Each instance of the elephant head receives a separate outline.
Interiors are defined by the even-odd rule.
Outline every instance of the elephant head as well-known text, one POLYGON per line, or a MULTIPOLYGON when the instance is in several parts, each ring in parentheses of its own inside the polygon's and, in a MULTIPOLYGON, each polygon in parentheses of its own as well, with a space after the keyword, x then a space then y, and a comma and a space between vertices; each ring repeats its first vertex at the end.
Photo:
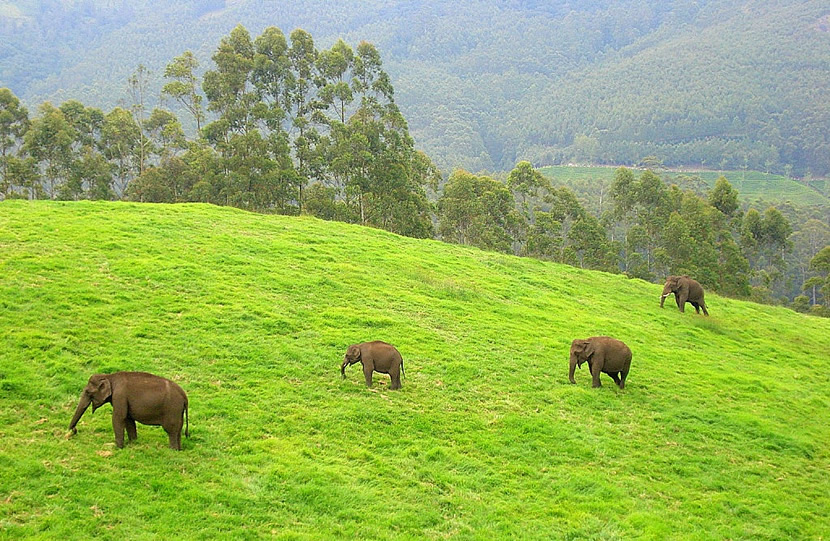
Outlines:
POLYGON ((349 346, 345 355, 343 363, 341 366, 341 376, 345 379, 345 368, 350 365, 357 363, 361 360, 362 353, 360 347, 356 345, 349 346))
POLYGON ((590 358, 594 353, 594 346, 590 340, 581 339, 577 339, 572 342, 570 354, 569 379, 571 383, 575 383, 574 376, 575 369, 578 365, 581 368, 582 363, 588 362, 590 367, 590 358))
POLYGON ((77 432, 75 427, 83 414, 91 403, 93 407, 93 412, 109 400, 112 395, 112 389, 110 380, 105 375, 92 375, 80 396, 78 405, 68 428, 73 434, 77 432))
POLYGON ((677 292, 681 288, 680 280, 681 276, 669 276, 666 280, 662 293, 660 301, 660 306, 662 307, 666 298, 673 293, 677 292))
POLYGON ((680 276, 668 276, 665 283, 662 296, 666 297, 680 288, 680 276))

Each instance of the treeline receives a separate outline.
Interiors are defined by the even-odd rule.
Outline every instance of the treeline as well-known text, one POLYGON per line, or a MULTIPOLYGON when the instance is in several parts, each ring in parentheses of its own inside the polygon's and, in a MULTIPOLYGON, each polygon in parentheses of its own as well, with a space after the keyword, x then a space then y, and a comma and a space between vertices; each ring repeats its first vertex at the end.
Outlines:
POLYGON ((105 112, 70 100, 57 107, 45 102, 33 118, 8 89, 0 89, 0 191, 6 197, 66 199, 123 199, 147 202, 205 202, 263 212, 309 215, 373 226, 413 237, 432 238, 658 281, 669 274, 688 274, 719 293, 766 302, 782 302, 777 294, 793 264, 801 267, 801 284, 810 295, 795 298, 794 308, 827 314, 821 305, 827 298, 826 227, 818 220, 809 245, 793 262, 792 225, 777 208, 740 210, 736 191, 723 177, 705 196, 667 184, 650 170, 639 175, 621 167, 608 191, 600 194, 598 211, 589 212, 570 188, 554 186, 528 162, 520 162, 503 181, 457 169, 439 191, 440 174, 426 154, 416 151, 405 120, 394 102, 394 91, 375 46, 363 41, 354 49, 341 40, 328 49, 318 50, 309 34, 298 28, 287 37, 273 26, 254 39, 242 25, 222 39, 212 58, 214 65, 199 78, 195 57, 187 51, 167 64, 163 93, 189 115, 197 128, 196 137, 187 137, 175 112, 150 106, 146 70, 140 66, 127 82, 132 105, 105 112))
POLYGON ((830 229, 819 220, 809 220, 794 234, 789 220, 776 208, 740 210, 737 190, 722 176, 703 197, 694 191, 665 183, 658 175, 647 169, 638 178, 629 168, 618 168, 613 182, 600 197, 600 217, 588 212, 570 188, 556 187, 527 162, 519 162, 504 182, 458 170, 451 175, 437 204, 439 234, 444 240, 569 264, 584 268, 618 272, 658 283, 669 274, 688 274, 720 294, 772 304, 787 304, 800 311, 829 316, 830 311, 820 304, 829 298, 830 229), (786 290, 792 267, 798 267, 796 290, 805 291, 791 302, 777 293, 786 290))
POLYGON ((163 94, 181 105, 197 125, 197 138, 187 138, 174 112, 148 106, 147 70, 140 66, 128 81, 132 106, 105 112, 70 100, 57 107, 44 102, 33 120, 9 89, 0 90, 2 173, 0 189, 7 197, 123 199, 147 202, 206 202, 257 211, 297 214, 305 210, 315 215, 372 225, 409 236, 430 237, 433 231, 426 189, 437 184, 438 172, 427 157, 415 149, 405 121, 393 99, 393 88, 374 45, 362 41, 355 50, 340 39, 329 50, 316 49, 311 35, 298 28, 288 38, 276 27, 267 28, 254 40, 241 24, 222 40, 213 56, 214 66, 199 80, 195 57, 187 51, 166 66, 163 94))

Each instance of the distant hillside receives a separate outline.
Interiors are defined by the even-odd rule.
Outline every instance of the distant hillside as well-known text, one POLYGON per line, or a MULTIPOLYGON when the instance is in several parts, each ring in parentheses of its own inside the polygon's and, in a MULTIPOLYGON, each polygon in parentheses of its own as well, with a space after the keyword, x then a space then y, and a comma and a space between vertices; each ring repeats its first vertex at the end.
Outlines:
POLYGON ((184 50, 193 50, 205 68, 221 37, 241 22, 255 35, 268 25, 277 25, 287 33, 298 26, 308 30, 323 47, 342 37, 354 45, 363 38, 378 45, 417 143, 446 171, 459 166, 471 170, 508 170, 521 158, 542 165, 572 162, 635 163, 644 156, 657 155, 668 165, 694 165, 712 169, 747 168, 819 176, 830 173, 830 77, 830 6, 822 0, 768 2, 732 0, 646 2, 630 0, 608 4, 586 0, 506 3, 487 0, 466 3, 462 11, 450 0, 426 1, 265 2, 261 0, 164 2, 159 0, 137 3, 124 0, 88 0, 81 2, 0 0, 0 86, 9 86, 33 108, 43 100, 61 101, 71 98, 107 108, 126 98, 125 81, 140 63, 152 69, 156 90, 165 65, 184 50))
POLYGON ((830 428, 821 414, 830 407, 830 320, 707 294, 710 318, 658 306, 659 284, 314 219, 268 216, 214 206, 8 200, 0 203, 0 526, 5 538, 136 538, 585 539, 818 539, 830 532, 830 428), (114 447, 110 405, 85 413, 73 438, 66 431, 83 385, 92 373, 142 369, 174 379, 188 394, 190 435, 180 452, 171 451, 161 428, 138 425, 138 439, 119 451, 114 447), (603 375, 602 388, 592 389, 584 366, 568 384, 568 349, 573 338, 610 334, 628 342, 635 356, 624 392, 603 375), (374 389, 366 390, 359 367, 349 368, 343 381, 338 371, 348 344, 373 339, 392 341, 404 356, 406 373, 401 391, 389 391, 388 377, 376 375, 374 389))
MULTIPOLYGON (((830 198, 825 193, 830 194, 830 181, 814 181, 808 185, 782 176, 753 171, 677 171, 663 174, 669 183, 689 178, 698 179, 703 184, 699 187, 707 190, 713 188, 717 178, 722 175, 738 190, 741 201, 749 204, 759 201, 777 205, 789 203, 799 206, 815 206, 830 209, 830 198)), ((610 186, 613 181, 617 167, 549 166, 539 170, 556 185, 578 186, 580 182, 602 182, 610 186)))

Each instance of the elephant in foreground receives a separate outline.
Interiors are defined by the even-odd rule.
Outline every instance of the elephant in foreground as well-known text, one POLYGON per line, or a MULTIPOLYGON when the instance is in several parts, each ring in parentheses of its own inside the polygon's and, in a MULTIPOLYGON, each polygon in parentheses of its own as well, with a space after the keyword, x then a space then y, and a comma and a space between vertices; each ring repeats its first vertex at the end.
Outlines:
POLYGON ((699 282, 685 275, 683 276, 669 276, 665 283, 660 301, 660 307, 662 308, 666 297, 674 293, 676 302, 680 312, 685 312, 685 302, 691 303, 699 315, 701 307, 705 316, 709 315, 704 299, 704 292, 702 287, 699 282))
POLYGON ((627 376, 629 372, 632 355, 631 351, 627 345, 621 341, 607 336, 598 336, 585 339, 579 339, 573 340, 570 350, 570 356, 569 379, 570 383, 575 384, 574 376, 575 368, 587 362, 593 381, 592 387, 601 387, 600 376, 601 371, 607 374, 613 379, 620 389, 624 389, 627 376))
POLYGON ((162 426, 168 435, 170 448, 181 451, 181 432, 187 418, 185 434, 189 438, 188 400, 186 394, 180 386, 172 381, 146 372, 118 372, 110 374, 98 374, 91 376, 81 395, 74 415, 68 428, 74 436, 77 432, 76 425, 90 404, 93 406, 93 412, 107 402, 112 403, 112 422, 117 448, 123 448, 125 427, 130 441, 137 439, 136 421, 146 425, 162 426))
POLYGON ((373 371, 389 374, 391 379, 390 390, 401 389, 400 377, 404 370, 402 357, 398 350, 390 344, 380 341, 371 341, 348 346, 341 369, 341 376, 345 379, 345 367, 359 362, 362 364, 367 388, 372 386, 373 371))

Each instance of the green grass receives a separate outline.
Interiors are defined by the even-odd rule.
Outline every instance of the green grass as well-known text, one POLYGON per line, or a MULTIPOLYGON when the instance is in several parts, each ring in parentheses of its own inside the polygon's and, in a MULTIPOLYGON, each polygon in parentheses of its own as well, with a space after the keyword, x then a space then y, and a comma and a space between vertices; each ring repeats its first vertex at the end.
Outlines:
POLYGON ((464 539, 820 539, 830 533, 830 427, 830 322, 781 309, 707 295, 711 318, 657 306, 661 286, 611 275, 313 219, 258 215, 212 206, 4 201, 0 213, 0 538, 193 539, 459 538, 464 539), (115 450, 108 405, 83 417, 73 438, 65 438, 77 398, 90 374, 121 370, 145 370, 176 380, 190 396, 190 434, 181 453, 170 450, 162 428, 138 425, 138 441, 115 450), (604 376, 602 389, 591 389, 587 370, 576 371, 577 386, 567 384, 568 350, 571 339, 606 333, 627 341, 635 356, 625 392, 604 376), (357 366, 341 381, 338 368, 348 344, 377 338, 396 344, 406 359, 402 391, 390 392, 388 376, 377 377, 374 390, 366 390, 357 366))
MULTIPOLYGON (((801 183, 783 176, 754 171, 688 171, 686 172, 671 172, 672 176, 679 174, 694 175, 698 176, 711 187, 714 187, 716 179, 723 174, 737 191, 742 201, 753 202, 760 199, 766 202, 778 204, 788 202, 799 205, 818 205, 830 207, 830 198, 821 192, 826 181, 821 180, 810 183, 816 190, 801 183)), ((602 180, 610 184, 613 180, 616 167, 597 166, 593 167, 577 166, 547 166, 539 169, 543 174, 558 184, 569 185, 582 180, 595 181, 602 180)))

